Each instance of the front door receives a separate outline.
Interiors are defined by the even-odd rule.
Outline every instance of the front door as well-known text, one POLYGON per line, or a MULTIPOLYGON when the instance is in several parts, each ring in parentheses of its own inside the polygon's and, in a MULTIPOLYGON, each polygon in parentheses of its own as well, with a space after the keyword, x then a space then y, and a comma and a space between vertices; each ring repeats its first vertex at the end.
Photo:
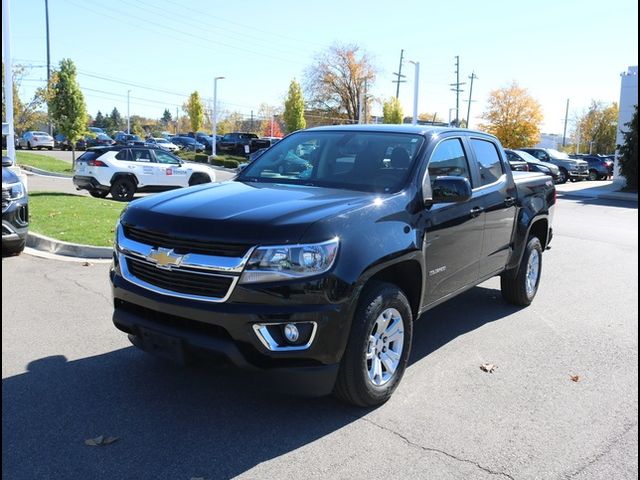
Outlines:
MULTIPOLYGON (((434 204, 425 212, 424 239, 423 251, 425 258, 426 272, 426 285, 423 303, 428 305, 468 285, 476 282, 479 276, 479 262, 481 255, 484 222, 479 203, 473 198, 467 202, 434 204)), ((442 140, 431 153, 428 165, 428 180, 432 183, 439 176, 459 176, 467 178, 473 186, 472 177, 468 159, 461 138, 456 137, 442 140)))
POLYGON ((160 171, 159 181, 159 185, 182 187, 188 186, 188 169, 184 167, 176 157, 167 152, 159 150, 154 150, 153 152, 160 171))

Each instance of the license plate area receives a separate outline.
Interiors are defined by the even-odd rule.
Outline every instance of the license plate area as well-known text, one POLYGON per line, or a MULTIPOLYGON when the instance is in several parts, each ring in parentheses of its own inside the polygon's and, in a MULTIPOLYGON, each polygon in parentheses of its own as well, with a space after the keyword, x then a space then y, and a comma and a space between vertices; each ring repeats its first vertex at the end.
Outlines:
POLYGON ((139 327, 140 336, 142 341, 142 346, 144 350, 155 355, 168 359, 180 364, 186 364, 185 351, 181 339, 152 330, 143 327, 139 327))

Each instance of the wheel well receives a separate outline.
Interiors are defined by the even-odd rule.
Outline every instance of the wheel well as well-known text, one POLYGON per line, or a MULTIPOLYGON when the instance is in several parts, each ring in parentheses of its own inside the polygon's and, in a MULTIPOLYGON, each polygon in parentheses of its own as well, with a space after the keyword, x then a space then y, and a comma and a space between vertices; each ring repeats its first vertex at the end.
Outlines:
POLYGON ((531 227, 529 231, 529 235, 538 237, 542 245, 543 249, 546 248, 547 243, 548 231, 548 223, 547 219, 540 219, 534 223, 531 227))
POLYGON ((194 172, 189 179, 189 182, 190 184, 193 179, 201 178, 199 177, 205 177, 209 179, 209 181, 211 181, 211 177, 207 173, 201 172, 194 172))
POLYGON ((124 177, 129 179, 133 181, 136 186, 138 185, 138 181, 136 176, 132 174, 128 173, 117 173, 112 176, 110 184, 112 185, 117 180, 124 177))
POLYGON ((420 305, 420 299, 422 292, 422 277, 420 264, 417 261, 409 260, 388 267, 378 272, 368 280, 368 282, 376 280, 394 284, 404 292, 408 299, 415 319, 417 316, 420 305))

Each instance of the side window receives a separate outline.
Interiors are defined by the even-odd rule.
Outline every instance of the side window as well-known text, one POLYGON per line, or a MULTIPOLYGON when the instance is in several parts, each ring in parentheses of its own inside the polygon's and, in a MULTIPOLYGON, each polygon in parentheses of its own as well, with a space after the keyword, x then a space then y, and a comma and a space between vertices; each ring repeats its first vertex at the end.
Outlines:
POLYGON ((481 185, 487 185, 495 182, 503 175, 503 167, 497 150, 495 144, 489 141, 472 138, 470 141, 478 162, 481 180, 481 185))
POLYGON ((178 164, 179 162, 176 158, 166 152, 158 151, 153 152, 155 153, 156 159, 158 163, 169 164, 178 164))
POLYGON ((444 140, 436 148, 432 154, 429 163, 428 170, 431 183, 439 176, 458 176, 467 178, 472 185, 472 182, 469 171, 468 162, 460 139, 455 139, 444 140))
POLYGON ((131 157, 128 149, 122 149, 124 150, 120 150, 115 156, 115 158, 118 160, 129 161, 131 160, 131 157))
POLYGON ((135 149, 130 152, 132 152, 132 156, 134 161, 145 162, 151 162, 152 160, 149 150, 139 149, 135 149))

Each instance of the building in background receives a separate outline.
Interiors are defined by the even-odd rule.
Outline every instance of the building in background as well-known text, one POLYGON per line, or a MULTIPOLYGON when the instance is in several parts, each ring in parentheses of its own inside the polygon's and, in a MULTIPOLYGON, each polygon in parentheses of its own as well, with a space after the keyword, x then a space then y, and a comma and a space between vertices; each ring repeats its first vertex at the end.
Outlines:
MULTIPOLYGON (((629 66, 627 72, 621 73, 621 85, 619 107, 619 113, 617 126, 616 145, 620 145, 624 140, 621 130, 626 130, 625 124, 630 122, 632 118, 634 110, 634 106, 638 104, 638 66, 629 66)), ((619 183, 621 187, 625 182, 625 178, 620 176, 618 160, 618 152, 616 149, 616 154, 614 172, 614 182, 619 183)))

